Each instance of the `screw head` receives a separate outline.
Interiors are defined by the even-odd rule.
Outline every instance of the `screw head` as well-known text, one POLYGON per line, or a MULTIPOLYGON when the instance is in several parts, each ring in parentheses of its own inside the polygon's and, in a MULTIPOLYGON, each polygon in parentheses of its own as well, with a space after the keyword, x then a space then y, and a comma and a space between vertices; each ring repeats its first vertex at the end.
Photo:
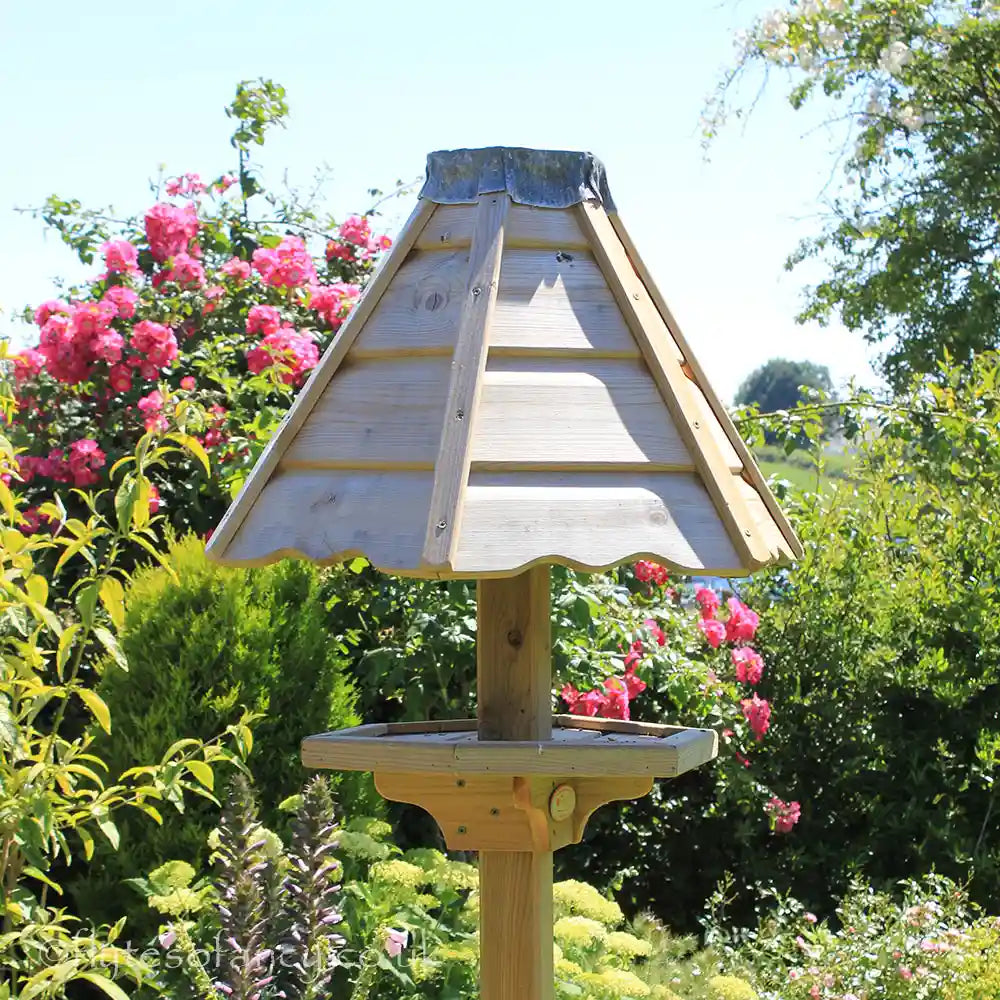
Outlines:
POLYGON ((494 807, 490 809, 490 815, 493 816, 499 816, 500 812, 499 808, 495 807, 494 807))
POLYGON ((436 526, 438 530, 442 531, 447 528, 447 522, 444 518, 438 521, 436 526))
POLYGON ((478 297, 482 292, 482 287, 477 286, 472 289, 472 293, 474 297, 478 297))
POLYGON ((461 825, 457 827, 457 833, 460 834, 466 834, 467 830, 466 826, 462 825, 461 825))
POLYGON ((466 783, 464 779, 460 778, 456 780, 456 786, 459 787, 464 787, 466 783))

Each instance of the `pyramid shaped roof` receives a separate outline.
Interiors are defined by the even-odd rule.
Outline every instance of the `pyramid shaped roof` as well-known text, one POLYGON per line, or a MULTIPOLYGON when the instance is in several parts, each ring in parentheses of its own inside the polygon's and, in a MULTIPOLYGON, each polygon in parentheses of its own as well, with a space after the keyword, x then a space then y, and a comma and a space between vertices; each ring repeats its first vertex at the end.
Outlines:
POLYGON ((801 555, 800 545, 633 246, 610 198, 602 165, 589 154, 494 147, 433 153, 417 208, 301 392, 210 541, 208 554, 222 563, 253 566, 293 555, 328 564, 361 555, 386 572, 431 578, 507 576, 544 561, 593 571, 635 558, 650 558, 685 572, 739 575, 801 555))

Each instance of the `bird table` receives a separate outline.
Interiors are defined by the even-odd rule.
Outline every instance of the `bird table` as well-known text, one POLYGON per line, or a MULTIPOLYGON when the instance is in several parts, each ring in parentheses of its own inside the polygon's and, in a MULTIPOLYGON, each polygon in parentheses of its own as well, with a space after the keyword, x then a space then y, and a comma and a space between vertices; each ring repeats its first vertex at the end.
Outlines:
POLYGON ((602 163, 587 153, 495 147, 432 152, 416 209, 294 403, 208 544, 209 557, 231 565, 260 565, 291 556, 327 564, 363 556, 385 573, 430 579, 477 578, 477 719, 360 726, 304 738, 303 761, 309 767, 372 771, 384 798, 420 805, 435 817, 449 847, 480 853, 480 979, 482 1000, 539 1000, 552 996, 552 860, 554 850, 581 840, 588 817, 603 803, 645 796, 655 778, 671 778, 711 760, 718 750, 714 731, 552 714, 549 564, 596 572, 636 558, 652 558, 681 572, 733 576, 801 556, 799 543, 659 293, 614 208, 602 163))

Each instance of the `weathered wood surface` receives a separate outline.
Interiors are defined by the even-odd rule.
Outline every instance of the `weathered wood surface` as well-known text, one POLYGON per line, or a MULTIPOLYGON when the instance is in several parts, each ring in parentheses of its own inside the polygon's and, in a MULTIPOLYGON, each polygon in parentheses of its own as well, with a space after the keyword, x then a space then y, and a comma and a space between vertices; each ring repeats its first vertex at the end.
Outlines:
MULTIPOLYGON (((240 558, 227 550, 265 487, 277 470, 281 457, 311 412, 314 404, 345 357, 400 266, 411 250, 420 232, 433 213, 435 205, 419 201, 391 250, 373 277, 336 338, 330 345, 269 442, 238 496, 214 532, 206 548, 208 556, 222 562, 241 562, 240 558)), ((267 539, 260 539, 249 546, 258 551, 268 546, 267 539)))
POLYGON ((565 210, 525 208, 491 194, 475 205, 422 207, 306 386, 210 545, 210 555, 225 562, 261 564, 292 554, 328 563, 362 554, 380 569, 420 578, 503 577, 548 561, 591 571, 643 556, 685 571, 739 575, 794 551, 783 519, 744 457, 746 452, 686 349, 602 207, 581 205, 565 210))
MULTIPOLYGON (((411 723, 407 731, 381 725, 307 737, 302 744, 303 762, 309 767, 349 770, 483 774, 579 776, 628 775, 672 778, 717 756, 717 735, 711 730, 666 726, 647 726, 641 731, 604 730, 583 727, 586 723, 575 718, 571 729, 557 723, 549 739, 505 741, 480 739, 471 720, 442 723, 411 723)), ((546 708, 551 695, 546 691, 546 708)))
MULTIPOLYGON (((477 589, 477 648, 478 736, 488 740, 548 740, 551 736, 551 655, 550 576, 548 567, 537 567, 515 577, 496 581, 480 580, 477 589)), ((551 1000, 553 993, 552 851, 481 851, 480 856, 480 1000, 551 1000)))
POLYGON ((474 233, 470 249, 470 270, 465 292, 457 344, 452 359, 438 454, 434 470, 434 484, 421 561, 424 566, 449 568, 460 531, 463 505, 471 458, 471 444, 487 355, 489 323, 496 299, 504 240, 504 227, 510 205, 509 196, 504 195, 484 195, 478 203, 474 233))

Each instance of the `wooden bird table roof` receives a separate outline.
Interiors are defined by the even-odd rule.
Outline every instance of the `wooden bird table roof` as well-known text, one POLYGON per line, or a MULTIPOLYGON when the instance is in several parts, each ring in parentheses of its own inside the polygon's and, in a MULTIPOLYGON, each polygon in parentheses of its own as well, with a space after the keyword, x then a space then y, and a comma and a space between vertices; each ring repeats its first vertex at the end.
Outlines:
POLYGON ((512 576, 543 562, 594 571, 644 556, 687 572, 737 576, 802 554, 798 542, 645 267, 614 208, 599 161, 590 154, 498 148, 431 153, 427 181, 413 215, 297 399, 210 542, 209 555, 229 565, 263 564, 292 555, 327 564, 362 554, 386 573, 433 578, 512 576))

